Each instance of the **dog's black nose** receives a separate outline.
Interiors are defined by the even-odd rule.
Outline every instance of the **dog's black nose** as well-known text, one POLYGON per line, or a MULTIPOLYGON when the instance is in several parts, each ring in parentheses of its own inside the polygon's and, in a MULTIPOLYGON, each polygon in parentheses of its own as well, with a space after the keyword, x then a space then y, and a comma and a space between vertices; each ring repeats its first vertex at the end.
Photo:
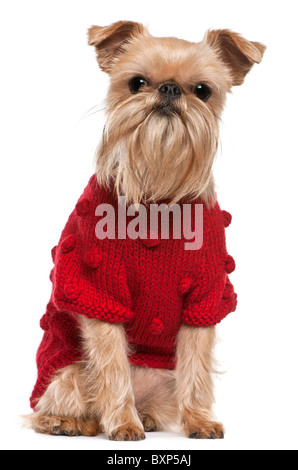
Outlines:
POLYGON ((182 91, 180 87, 177 84, 173 83, 166 83, 162 85, 161 85, 159 89, 159 92, 165 97, 169 99, 175 99, 179 97, 182 93, 182 91))

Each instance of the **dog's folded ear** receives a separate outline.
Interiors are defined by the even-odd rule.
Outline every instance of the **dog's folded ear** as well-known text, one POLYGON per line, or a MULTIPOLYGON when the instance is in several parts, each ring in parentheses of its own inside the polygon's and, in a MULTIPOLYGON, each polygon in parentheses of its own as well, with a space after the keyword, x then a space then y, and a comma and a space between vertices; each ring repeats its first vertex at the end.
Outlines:
POLYGON ((209 30, 206 34, 204 40, 218 55, 221 61, 229 68, 232 80, 232 85, 241 85, 244 81, 245 77, 255 63, 259 64, 262 60, 266 47, 262 43, 248 41, 239 34, 233 32, 227 29, 223 30, 209 30))
POLYGON ((137 36, 148 33, 147 29, 142 24, 128 21, 120 21, 109 26, 104 27, 96 26, 92 26, 88 31, 88 42, 90 46, 95 46, 96 50, 98 63, 103 71, 109 73, 111 70, 113 65, 124 51, 124 46, 137 36))

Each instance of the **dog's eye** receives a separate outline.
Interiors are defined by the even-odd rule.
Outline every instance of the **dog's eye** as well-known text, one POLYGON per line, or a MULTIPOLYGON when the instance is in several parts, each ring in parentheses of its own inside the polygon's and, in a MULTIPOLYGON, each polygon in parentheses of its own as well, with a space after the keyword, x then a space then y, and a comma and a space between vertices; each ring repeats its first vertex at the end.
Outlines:
POLYGON ((194 91, 197 97, 201 100, 205 102, 210 98, 211 94, 211 90, 206 84, 202 83, 201 83, 196 86, 195 85, 194 91))
POLYGON ((141 88, 142 88, 148 84, 146 80, 142 77, 141 76, 137 76, 137 77, 132 78, 129 83, 130 92, 134 94, 139 92, 141 88))

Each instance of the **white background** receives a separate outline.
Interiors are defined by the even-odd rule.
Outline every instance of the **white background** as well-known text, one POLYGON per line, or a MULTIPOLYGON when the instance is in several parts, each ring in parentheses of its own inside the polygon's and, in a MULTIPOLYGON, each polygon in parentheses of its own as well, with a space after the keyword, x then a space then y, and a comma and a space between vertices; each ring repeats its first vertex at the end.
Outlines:
POLYGON ((298 449, 297 406, 298 385, 297 370, 297 234, 297 82, 297 42, 295 2, 267 0, 149 1, 52 0, 0 1, 0 55, 1 183, 1 329, 0 446, 4 449, 116 449, 298 449), (199 42, 208 28, 231 28, 249 39, 265 43, 268 47, 262 64, 254 68, 243 86, 236 89, 229 98, 223 118, 222 147, 216 166, 216 176, 221 207, 233 213, 233 222, 227 233, 229 250, 236 260, 238 269, 231 277, 239 296, 239 309, 224 321, 218 329, 221 340, 217 349, 217 357, 226 373, 216 381, 216 413, 227 429, 225 441, 192 441, 175 434, 150 434, 144 442, 115 444, 102 436, 94 438, 74 438, 42 436, 20 426, 18 416, 30 412, 28 401, 36 378, 35 355, 42 333, 38 325, 50 295, 51 284, 48 278, 52 266, 50 250, 57 242, 67 218, 94 170, 94 153, 104 125, 104 112, 99 112, 83 118, 87 111, 104 100, 108 84, 108 78, 98 69, 93 49, 87 46, 86 30, 92 24, 106 25, 121 19, 129 19, 146 23, 153 35, 179 37, 199 42))

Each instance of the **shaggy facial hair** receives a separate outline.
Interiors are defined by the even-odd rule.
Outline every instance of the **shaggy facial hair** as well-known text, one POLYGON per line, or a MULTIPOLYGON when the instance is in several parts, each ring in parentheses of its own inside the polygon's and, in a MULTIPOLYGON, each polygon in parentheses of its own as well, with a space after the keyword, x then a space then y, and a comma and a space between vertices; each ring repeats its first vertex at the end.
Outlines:
POLYGON ((97 154, 97 174, 99 182, 107 186, 112 181, 118 194, 126 197, 128 202, 133 204, 144 203, 155 203, 159 201, 165 201, 169 204, 173 204, 184 198, 191 198, 200 197, 206 203, 211 203, 215 195, 211 170, 218 143, 218 125, 216 117, 212 111, 202 103, 188 96, 181 97, 177 103, 167 104, 160 99, 158 95, 141 93, 140 95, 130 97, 119 104, 109 100, 107 120, 104 135, 97 154))

